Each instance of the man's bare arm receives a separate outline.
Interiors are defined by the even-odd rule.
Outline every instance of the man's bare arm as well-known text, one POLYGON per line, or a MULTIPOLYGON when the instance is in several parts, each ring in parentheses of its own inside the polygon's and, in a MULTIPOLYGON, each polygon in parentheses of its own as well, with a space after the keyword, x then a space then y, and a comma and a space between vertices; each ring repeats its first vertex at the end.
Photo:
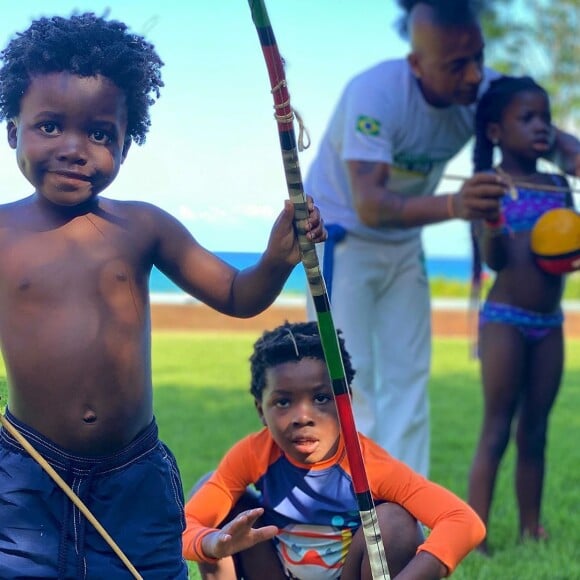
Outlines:
POLYGON ((353 195, 355 208, 361 222, 369 227, 386 227, 401 228, 421 226, 445 221, 456 218, 468 220, 475 219, 496 219, 499 211, 499 200, 508 190, 508 185, 501 177, 494 174, 478 173, 465 181, 460 191, 436 196, 431 195, 416 197, 409 197, 395 193, 388 188, 390 167, 387 163, 351 160, 347 162, 353 195))

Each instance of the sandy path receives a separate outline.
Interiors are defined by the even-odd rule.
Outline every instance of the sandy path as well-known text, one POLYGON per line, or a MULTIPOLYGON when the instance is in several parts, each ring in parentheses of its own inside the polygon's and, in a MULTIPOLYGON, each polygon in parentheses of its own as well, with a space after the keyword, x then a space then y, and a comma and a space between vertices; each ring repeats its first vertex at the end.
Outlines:
MULTIPOLYGON (((236 319, 217 313, 205 305, 196 303, 174 304, 154 303, 151 308, 152 314, 152 325, 154 330, 190 330, 248 332, 260 332, 264 330, 273 328, 287 320, 291 322, 306 320, 306 311, 304 306, 299 304, 275 304, 261 314, 251 319, 236 319)), ((464 337, 469 335, 469 322, 467 313, 465 309, 450 308, 433 308, 432 319, 433 332, 435 336, 451 336, 464 337)), ((565 332, 567 337, 580 337, 580 310, 571 310, 566 312, 565 332)))

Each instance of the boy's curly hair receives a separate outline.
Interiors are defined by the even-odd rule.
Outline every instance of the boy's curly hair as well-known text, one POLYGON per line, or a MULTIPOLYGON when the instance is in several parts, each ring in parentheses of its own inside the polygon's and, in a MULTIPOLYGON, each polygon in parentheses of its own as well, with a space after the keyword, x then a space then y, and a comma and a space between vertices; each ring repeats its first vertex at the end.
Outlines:
POLYGON ((430 6, 433 11, 434 22, 439 25, 444 26, 452 26, 470 24, 478 21, 480 16, 486 9, 489 0, 396 0, 404 14, 397 20, 396 26, 400 34, 404 38, 408 38, 409 34, 409 16, 414 7, 419 4, 424 4, 430 6))
MULTIPOLYGON (((317 322, 306 322, 292 323, 286 322, 273 330, 264 332, 262 336, 254 343, 254 351, 250 358, 251 368, 251 386, 250 391, 256 400, 261 401, 266 382, 266 373, 267 369, 289 362, 296 362, 306 358, 311 358, 326 361, 319 332, 317 322)), ((351 358, 346 348, 339 329, 337 334, 347 382, 350 386, 355 374, 351 362, 351 358)))
POLYGON ((106 77, 126 94, 128 117, 127 136, 138 144, 142 144, 150 125, 149 107, 160 95, 160 89, 163 85, 160 70, 164 63, 157 54, 153 46, 141 36, 129 32, 127 25, 119 21, 109 20, 89 12, 81 14, 74 14, 69 18, 56 16, 39 18, 25 31, 17 34, 0 54, 3 65, 0 69, 0 120, 10 119, 19 116, 21 100, 34 76, 53 73, 66 72, 85 77, 99 75, 106 77))

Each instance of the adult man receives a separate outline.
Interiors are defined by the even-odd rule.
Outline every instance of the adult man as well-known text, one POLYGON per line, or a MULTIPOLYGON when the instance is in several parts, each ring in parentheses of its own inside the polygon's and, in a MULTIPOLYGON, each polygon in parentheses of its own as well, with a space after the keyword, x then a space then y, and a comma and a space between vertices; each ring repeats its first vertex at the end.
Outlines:
MULTIPOLYGON (((334 113, 306 181, 306 190, 317 198, 329 230, 323 269, 331 297, 335 325, 342 330, 356 370, 353 405, 358 428, 415 470, 427 476, 429 464, 429 413, 427 391, 431 352, 429 292, 420 237, 421 226, 454 219, 497 219, 500 199, 508 185, 496 175, 478 174, 467 180, 458 192, 440 196, 432 196, 448 161, 463 147, 473 133, 474 103, 496 73, 483 68, 484 42, 476 11, 469 1, 428 0, 403 3, 409 8, 408 27, 412 50, 407 59, 386 61, 356 76, 347 86, 334 113)), ((578 164, 578 143, 556 131, 556 147, 570 159, 571 149, 578 164)))

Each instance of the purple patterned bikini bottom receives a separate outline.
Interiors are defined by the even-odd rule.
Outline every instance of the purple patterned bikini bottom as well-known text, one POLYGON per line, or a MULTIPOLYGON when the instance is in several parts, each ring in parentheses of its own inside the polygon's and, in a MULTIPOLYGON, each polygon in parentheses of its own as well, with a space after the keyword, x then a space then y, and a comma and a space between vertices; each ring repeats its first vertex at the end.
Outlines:
POLYGON ((560 327, 563 323, 564 317, 561 308, 552 313, 541 313, 527 310, 510 305, 488 301, 484 303, 479 315, 479 328, 483 327, 487 322, 500 323, 515 326, 522 334, 527 341, 539 341, 550 333, 555 328, 560 327))

